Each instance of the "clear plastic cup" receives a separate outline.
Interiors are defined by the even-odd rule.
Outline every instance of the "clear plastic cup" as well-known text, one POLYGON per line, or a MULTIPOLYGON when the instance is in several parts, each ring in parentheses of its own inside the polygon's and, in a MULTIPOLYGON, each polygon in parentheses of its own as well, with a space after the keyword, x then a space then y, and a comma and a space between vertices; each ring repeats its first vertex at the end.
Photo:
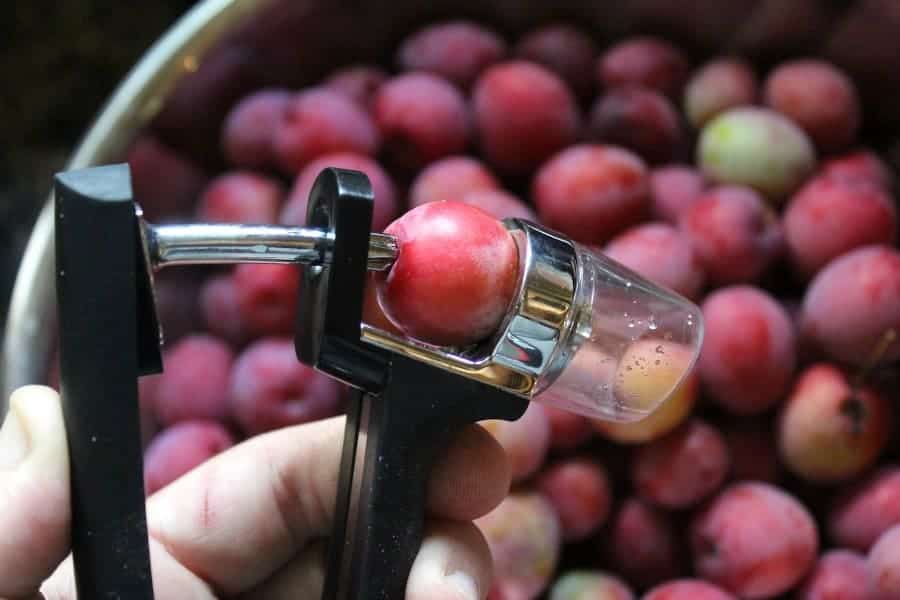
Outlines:
POLYGON ((669 290, 653 283, 601 254, 576 244, 577 277, 575 322, 569 330, 569 339, 560 345, 559 370, 551 370, 538 381, 535 400, 594 418, 623 422, 638 421, 650 414, 679 388, 693 368, 699 355, 703 337, 702 312, 692 302, 669 290))

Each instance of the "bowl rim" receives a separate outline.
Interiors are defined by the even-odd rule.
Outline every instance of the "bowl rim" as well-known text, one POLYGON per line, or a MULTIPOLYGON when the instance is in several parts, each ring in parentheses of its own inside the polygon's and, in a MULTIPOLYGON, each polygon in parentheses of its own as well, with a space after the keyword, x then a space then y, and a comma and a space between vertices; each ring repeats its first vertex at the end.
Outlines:
MULTIPOLYGON (((99 112, 64 167, 68 170, 100 165, 121 158, 136 132, 150 121, 161 109, 167 96, 182 77, 197 70, 205 53, 238 24, 270 0, 203 0, 183 15, 149 48, 116 88, 99 112)), ((10 393, 24 385, 45 383, 55 345, 55 331, 57 324, 55 286, 54 202, 50 192, 30 235, 19 265, 11 295, 0 361, 0 414, 5 414, 10 393)))

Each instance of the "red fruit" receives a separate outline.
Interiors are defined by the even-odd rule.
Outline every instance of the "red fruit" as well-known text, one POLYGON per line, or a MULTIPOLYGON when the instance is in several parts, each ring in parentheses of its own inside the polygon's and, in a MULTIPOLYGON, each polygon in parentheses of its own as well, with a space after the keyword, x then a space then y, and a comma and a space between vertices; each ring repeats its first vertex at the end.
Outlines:
POLYGON ((284 190, 278 182, 252 172, 232 171, 213 179, 207 186, 200 198, 197 213, 199 219, 210 222, 265 224, 275 223, 278 209, 284 195, 284 190))
POLYGON ((661 223, 648 223, 630 229, 613 239, 604 249, 605 254, 653 282, 670 289, 688 298, 696 300, 699 296, 705 279, 705 275, 688 239, 678 230, 669 225, 661 223))
POLYGON ((241 345, 250 335, 243 321, 238 300, 238 291, 233 276, 223 276, 210 277, 204 284, 200 296, 200 307, 207 330, 213 334, 235 345, 241 345))
POLYGON ((515 242, 500 222, 477 208, 456 202, 435 202, 415 208, 390 225, 385 231, 397 237, 400 251, 398 258, 388 273, 379 275, 379 300, 388 317, 409 336, 438 345, 466 345, 484 339, 496 330, 503 318, 516 290, 518 267, 518 251, 515 242))
POLYGON ((608 517, 612 501, 610 485, 605 469, 600 465, 590 460, 575 458, 561 461, 545 470, 538 479, 537 486, 554 507, 560 519, 563 541, 579 541, 593 535, 608 517))
POLYGON ((697 579, 682 579, 661 584, 650 590, 643 596, 641 600, 737 600, 734 596, 722 589, 710 583, 697 579))
POLYGON ((708 190, 684 212, 679 223, 682 230, 690 239, 693 247, 713 284, 717 285, 755 281, 763 274, 779 255, 783 247, 783 234, 776 215, 757 192, 743 186, 720 186, 708 190))
POLYGON ((368 65, 354 65, 334 71, 324 82, 325 87, 341 93, 345 95, 363 107, 369 108, 382 84, 388 79, 387 73, 379 67, 368 65))
POLYGON ((373 154, 377 149, 379 142, 378 130, 365 110, 343 94, 326 88, 311 88, 298 94, 291 99, 273 139, 273 148, 278 164, 286 173, 293 174, 298 172, 311 161, 323 155, 341 152, 353 152, 363 154, 373 154))
POLYGON ((808 368, 798 377, 793 390, 783 407, 779 424, 779 450, 786 466, 802 478, 816 483, 832 483, 846 480, 860 473, 874 462, 887 443, 891 428, 891 410, 887 400, 869 387, 858 387, 839 369, 832 365, 821 363, 808 368))
POLYGON ((545 68, 525 61, 511 61, 488 68, 478 79, 472 93, 473 110, 480 149, 489 163, 506 172, 523 174, 535 168, 555 153, 576 140, 580 121, 577 105, 572 94, 560 78, 545 68))
POLYGON ((467 193, 461 198, 462 202, 480 209, 498 219, 515 218, 527 220, 533 222, 537 222, 537 217, 531 209, 517 197, 508 192, 499 190, 478 190, 467 193))
POLYGON ((748 286, 734 286, 722 289, 708 296, 702 306, 705 325, 705 338, 698 365, 701 381, 712 399, 734 414, 745 415, 758 413, 768 410, 787 392, 796 360, 795 337, 792 325, 784 309, 764 291, 748 286))
POLYGON ((144 211, 144 216, 151 220, 188 214, 193 204, 206 182, 206 177, 199 167, 166 146, 150 135, 142 135, 132 144, 127 153, 127 162, 130 168, 134 198, 144 211))
POLYGON ((590 117, 590 137, 595 140, 624 147, 636 153, 651 164, 668 162, 678 155, 684 144, 684 135, 677 112, 665 96, 652 90, 639 87, 626 87, 611 89, 594 103, 590 117))
POLYGON ((500 189, 500 184, 496 177, 478 160, 467 156, 452 156, 437 161, 429 165, 420 172, 412 182, 409 192, 409 206, 414 208, 430 202, 441 201, 459 201, 469 192, 500 189))
POLYGON ((775 487, 761 483, 738 483, 724 490, 696 518, 692 524, 691 539, 696 573, 746 599, 771 598, 788 590, 801 580, 814 563, 818 546, 818 539, 814 521, 804 506, 791 496, 775 487))
POLYGON ((295 181, 279 218, 279 222, 286 225, 303 226, 306 222, 309 195, 315 181, 323 170, 330 167, 353 170, 362 172, 369 178, 374 196, 372 223, 372 230, 379 233, 395 218, 399 211, 394 183, 388 173, 373 159, 364 155, 352 153, 337 153, 322 156, 311 162, 300 172, 295 181))
POLYGON ((561 542, 559 521, 551 505, 542 495, 532 492, 517 492, 510 495, 490 513, 474 521, 488 542, 493 560, 493 581, 487 597, 499 600, 519 600, 536 598, 548 585, 555 569, 559 556, 561 542))
POLYGON ((731 460, 730 481, 758 481, 772 484, 777 483, 780 477, 780 467, 776 450, 776 443, 772 428, 768 423, 748 421, 746 418, 742 418, 724 428, 723 435, 728 445, 731 460))
POLYGON ((403 333, 396 327, 384 313, 378 301, 376 272, 369 272, 367 276, 365 288, 365 295, 363 307, 362 320, 365 323, 381 330, 398 336, 403 337, 403 333))
POLYGON ((573 27, 563 24, 552 24, 535 29, 521 38, 515 47, 514 54, 523 59, 539 64, 552 71, 565 81, 579 97, 589 97, 594 90, 593 73, 598 50, 592 39, 584 33, 573 27))
POLYGON ((669 516, 634 497, 625 500, 612 521, 609 538, 604 541, 611 554, 610 558, 614 566, 628 581, 641 588, 651 587, 665 580, 677 577, 682 574, 681 551, 678 546, 669 516))
POLYGON ((221 143, 228 161, 237 166, 247 168, 260 168, 275 165, 275 156, 273 144, 276 133, 281 125, 291 99, 291 93, 282 89, 263 89, 245 97, 230 110, 223 126, 221 143))
POLYGON ((195 334, 184 338, 163 354, 164 371, 158 383, 156 402, 157 418, 162 425, 167 426, 178 422, 197 419, 224 420, 227 414, 227 380, 234 356, 232 352, 224 342, 209 335, 195 334))
POLYGON ((900 527, 893 527, 881 536, 871 550, 869 554, 866 567, 868 588, 871 600, 893 600, 900 597, 900 527))
POLYGON ((851 79, 832 64, 818 60, 797 60, 781 64, 771 73, 765 83, 765 99, 767 104, 791 119, 807 132, 817 146, 824 151, 832 151, 845 147, 854 141, 861 122, 861 110, 859 97, 851 79))
POLYGON ((595 245, 603 243, 616 234, 643 220, 648 208, 649 188, 646 166, 640 158, 626 150, 612 146, 594 145, 577 145, 560 152, 538 170, 533 183, 532 195, 538 214, 543 222, 582 243, 595 245))
POLYGON ((804 277, 810 277, 834 258, 858 247, 873 244, 892 244, 896 241, 897 223, 897 214, 894 201, 880 184, 867 181, 824 176, 812 179, 792 197, 784 213, 783 224, 789 255, 796 270, 804 277))
POLYGON ((707 122, 720 113, 731 108, 753 104, 758 94, 756 77, 751 67, 740 59, 722 58, 708 63, 695 72, 685 87, 683 104, 686 117, 694 128, 699 129, 707 122))
POLYGON ((828 551, 821 556, 807 579, 796 595, 797 600, 869 600, 866 564, 865 557, 853 551, 837 549, 828 551))
POLYGON ((832 358, 856 365, 863 364, 877 357, 886 362, 900 358, 900 336, 895 336, 893 342, 880 349, 889 331, 900 332, 900 252, 888 246, 866 246, 849 252, 835 259, 820 271, 808 287, 804 298, 801 319, 801 330, 805 338, 832 358))
POLYGON ((698 420, 693 420, 664 437, 637 449, 632 467, 632 480, 637 491, 645 500, 666 508, 685 508, 693 505, 716 491, 725 479, 730 465, 728 449, 722 435, 714 428, 698 420))
POLYGON ((867 150, 858 150, 844 155, 837 156, 826 161, 820 167, 819 174, 823 176, 843 179, 868 181, 881 186, 887 190, 891 188, 893 180, 889 168, 874 152, 867 150))
POLYGON ((465 98, 455 87, 440 77, 426 73, 410 73, 392 78, 382 85, 374 100, 373 109, 374 119, 384 139, 385 150, 393 163, 406 168, 418 168, 440 158, 462 152, 466 147, 471 129, 469 113, 465 98))
POLYGON ((331 417, 338 413, 340 397, 340 385, 335 381, 298 361, 292 339, 263 338, 248 346, 237 358, 228 384, 231 412, 234 419, 248 435, 253 435, 284 427, 331 417))
POLYGON ((584 416, 562 409, 545 405, 544 408, 550 424, 550 449, 564 451, 572 450, 588 441, 592 437, 593 428, 590 421, 584 416))
POLYGON ((468 87, 485 68, 501 59, 507 53, 506 44, 497 34, 478 24, 466 21, 448 21, 426 27, 406 38, 402 43, 397 54, 397 62, 401 69, 409 71, 428 71, 439 75, 463 87, 468 87))
POLYGON ((656 220, 666 221, 672 224, 677 224, 681 215, 700 197, 706 185, 702 174, 694 168, 680 165, 671 165, 657 168, 651 171, 650 176, 651 199, 650 210, 651 217, 656 220))
POLYGON ((267 335, 288 334, 293 332, 298 302, 299 288, 299 271, 295 265, 277 264, 241 264, 235 268, 233 278, 236 287, 240 321, 250 333, 257 335, 267 335))
POLYGON ((144 468, 145 492, 148 496, 161 489, 209 459, 233 446, 235 441, 232 435, 219 423, 211 421, 194 420, 178 423, 158 434, 147 447, 144 458, 144 468))
POLYGON ((621 42, 608 49, 601 57, 598 63, 597 74, 600 82, 606 89, 631 85, 639 85, 657 90, 671 97, 678 97, 688 76, 688 62, 686 56, 678 49, 661 39, 652 37, 634 37, 621 42))
POLYGON ((522 481, 535 473, 543 463, 548 451, 550 436, 550 425, 542 405, 533 403, 528 406, 522 417, 515 421, 489 420, 480 423, 487 431, 493 435, 504 449, 510 462, 511 475, 514 482, 522 481))
POLYGON ((828 516, 828 530, 831 538, 837 544, 866 553, 879 537, 892 526, 900 523, 900 468, 894 465, 888 465, 867 478, 842 490, 828 516))

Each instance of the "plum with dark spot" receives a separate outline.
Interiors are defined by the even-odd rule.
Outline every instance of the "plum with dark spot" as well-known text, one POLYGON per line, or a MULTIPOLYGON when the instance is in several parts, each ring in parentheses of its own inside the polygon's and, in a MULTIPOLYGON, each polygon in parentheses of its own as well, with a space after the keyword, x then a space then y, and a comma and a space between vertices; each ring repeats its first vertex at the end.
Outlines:
POLYGON ((890 434, 892 416, 890 402, 869 386, 860 386, 842 370, 832 364, 820 363, 809 367, 797 378, 792 392, 783 405, 778 426, 779 450, 786 466, 797 475, 809 481, 820 483, 833 483, 847 480, 859 474, 873 464, 887 443, 890 434))

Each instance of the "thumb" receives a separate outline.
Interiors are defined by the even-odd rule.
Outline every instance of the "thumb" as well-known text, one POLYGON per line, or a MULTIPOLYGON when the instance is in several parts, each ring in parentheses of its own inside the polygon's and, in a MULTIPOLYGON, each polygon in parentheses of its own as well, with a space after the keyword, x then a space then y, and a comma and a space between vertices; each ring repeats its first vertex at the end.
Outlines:
POLYGON ((30 598, 68 552, 70 515, 69 500, 69 467, 64 423, 58 394, 52 389, 41 386, 26 386, 15 391, 10 398, 10 410, 0 430, 0 598, 30 598))

